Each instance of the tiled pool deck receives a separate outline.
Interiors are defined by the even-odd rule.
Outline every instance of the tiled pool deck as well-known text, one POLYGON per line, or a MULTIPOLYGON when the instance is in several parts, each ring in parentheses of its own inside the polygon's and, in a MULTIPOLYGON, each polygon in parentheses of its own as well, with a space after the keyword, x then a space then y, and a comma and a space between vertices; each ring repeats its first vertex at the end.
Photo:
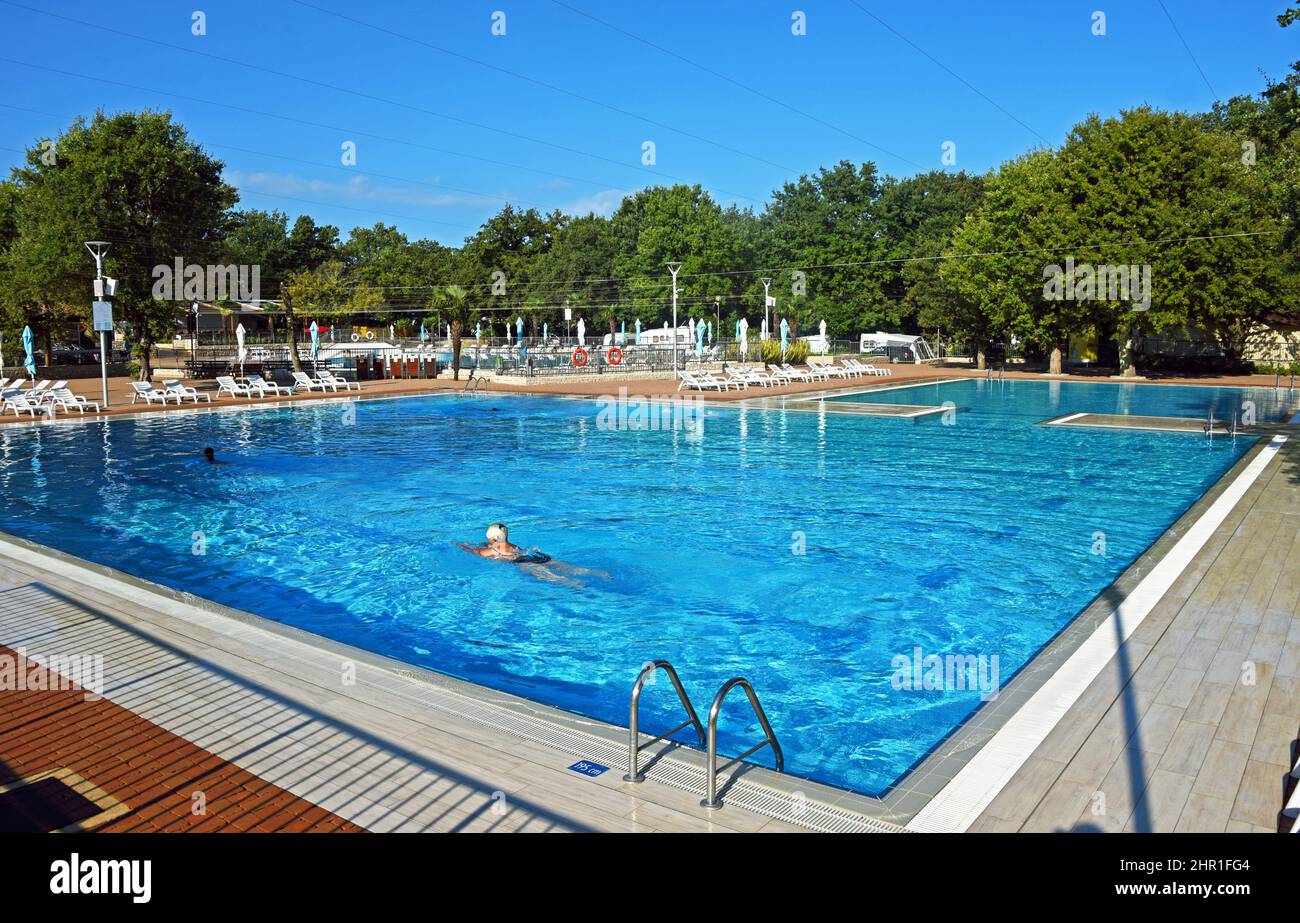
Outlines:
MULTIPOLYGON (((19 776, 59 765, 110 793, 120 777, 153 785, 146 812, 136 791, 120 789, 131 811, 113 820, 114 829, 201 827, 190 811, 196 771, 238 773, 240 782, 221 787, 216 813, 234 829, 282 829, 703 831, 898 830, 951 789, 965 767, 1105 620, 1253 457, 1253 452, 1006 688, 1003 695, 950 737, 883 799, 871 799, 757 769, 738 772, 725 808, 711 814, 698 806, 703 775, 698 752, 672 747, 648 754, 651 778, 637 787, 622 782, 626 731, 416 669, 199 600, 167 592, 16 540, 0 538, 0 644, 37 653, 103 653, 106 699, 91 704, 72 693, 0 692, 0 715, 39 713, 59 727, 99 727, 116 740, 152 743, 122 752, 123 769, 80 761, 59 735, 22 721, 0 723, 0 763, 19 776), (570 768, 581 760, 609 768, 593 777, 570 768), (93 718, 73 717, 90 705, 98 711, 93 718)), ((1150 613, 979 815, 950 829, 1276 830, 1300 709, 1300 434, 1294 431, 1150 613)), ((750 391, 748 399, 793 408, 797 399, 750 391)))

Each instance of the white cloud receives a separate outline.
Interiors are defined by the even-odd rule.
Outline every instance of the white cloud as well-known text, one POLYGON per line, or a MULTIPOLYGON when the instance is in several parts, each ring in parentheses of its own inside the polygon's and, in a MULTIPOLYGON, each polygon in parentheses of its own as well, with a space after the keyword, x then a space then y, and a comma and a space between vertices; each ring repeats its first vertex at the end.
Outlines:
POLYGON ((606 189, 594 193, 567 204, 560 206, 560 210, 570 215, 581 216, 591 213, 607 217, 615 211, 625 197, 634 194, 630 191, 617 189, 606 189))
POLYGON ((227 171, 227 180, 240 189, 271 195, 321 197, 358 201, 436 207, 482 206, 500 201, 489 197, 458 193, 438 193, 419 188, 378 184, 365 176, 358 176, 343 182, 312 179, 291 173, 227 171))

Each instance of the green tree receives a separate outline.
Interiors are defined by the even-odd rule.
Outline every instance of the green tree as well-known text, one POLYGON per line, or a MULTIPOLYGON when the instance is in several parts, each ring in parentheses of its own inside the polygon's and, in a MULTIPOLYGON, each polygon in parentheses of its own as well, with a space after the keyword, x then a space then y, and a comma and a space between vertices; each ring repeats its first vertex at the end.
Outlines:
POLYGON ((559 212, 544 217, 534 209, 521 210, 508 205, 484 223, 478 232, 467 240, 456 263, 454 275, 457 283, 466 291, 467 308, 490 312, 494 319, 508 323, 526 307, 536 286, 534 276, 543 257, 551 248, 557 231, 566 221, 559 212))
POLYGON ((948 247, 956 228, 979 206, 985 178, 958 172, 932 171, 906 179, 887 181, 882 192, 879 209, 889 255, 884 291, 903 327, 921 332, 938 328, 947 332, 946 315, 950 312, 960 313, 969 306, 956 303, 960 296, 940 277, 941 256, 948 247))
POLYGON ((607 320, 612 333, 618 318, 633 321, 648 314, 649 325, 670 317, 672 285, 666 264, 671 260, 683 263, 678 278, 678 322, 685 323, 690 316, 711 315, 714 295, 727 295, 732 283, 724 273, 734 268, 734 252, 721 207, 699 186, 680 185, 651 187, 625 198, 610 220, 614 248, 613 275, 623 280, 621 287, 625 310, 633 315, 625 319, 623 311, 608 311, 600 316, 607 320))
POLYGON ((590 215, 564 220, 556 229, 551 248, 539 256, 533 268, 531 286, 523 300, 536 324, 545 321, 555 326, 563 319, 560 307, 566 300, 591 307, 596 322, 612 322, 617 310, 622 288, 614 279, 615 239, 610 221, 602 216, 590 215))
POLYGON ((1053 252, 1070 235, 1071 225, 1052 189, 1054 156, 1050 151, 1038 151, 1004 164, 985 184, 983 199, 976 213, 957 228, 939 271, 942 282, 956 292, 956 299, 934 307, 928 315, 970 342, 976 351, 977 367, 983 368, 987 347, 1006 335, 1013 334, 1036 346, 1053 352, 1053 369, 1059 372, 1061 342, 1077 321, 1078 302, 1049 301, 1043 297, 1043 271, 1053 252))
MULTIPOLYGON (((1258 233, 1278 223, 1262 174, 1243 163, 1238 141, 1196 117, 1158 112, 1142 107, 1105 120, 1094 115, 1075 127, 1059 152, 1037 151, 1004 165, 988 183, 979 209, 956 231, 941 277, 979 308, 987 322, 985 333, 1006 332, 1052 354, 1051 371, 1061 369, 1062 348, 1070 335, 1094 330, 1105 339, 1118 334, 1126 343, 1122 358, 1125 375, 1135 373, 1134 342, 1144 333, 1201 329, 1213 334, 1230 356, 1240 353, 1246 334, 1283 289, 1271 235, 1258 233), (1079 286, 1098 267, 1126 266, 1150 280, 1149 303, 1140 303, 1139 295, 1106 298, 1101 291, 1076 299, 1054 297, 1044 283, 1055 267, 1063 272, 1072 258, 1079 286)), ((973 333, 981 325, 965 318, 973 333)))
MULTIPOLYGON (((1059 155, 1058 186, 1065 203, 1062 213, 1077 225, 1077 242, 1091 245, 1092 262, 1151 267, 1151 307, 1141 311, 1130 301, 1093 301, 1092 323, 1098 331, 1117 330, 1126 341, 1145 332, 1205 330, 1214 336, 1231 359, 1241 354, 1249 331, 1281 296, 1283 279, 1276 251, 1279 216, 1263 173, 1243 161, 1239 140, 1196 117, 1142 107, 1108 119, 1092 116, 1073 129, 1059 155)), ((1125 375, 1135 371, 1133 349, 1127 344, 1122 359, 1125 375)))
POLYGON ((14 169, 12 181, 18 187, 17 236, 7 255, 14 293, 35 321, 46 328, 59 316, 88 317, 91 298, 92 265, 82 241, 100 239, 111 242, 105 273, 120 279, 114 307, 130 334, 144 376, 149 375, 153 344, 173 333, 181 313, 179 301, 153 298, 154 266, 172 266, 179 257, 185 263, 207 264, 220 252, 220 238, 237 193, 221 179, 222 163, 208 156, 168 114, 147 111, 77 120, 48 147, 38 144, 27 151, 24 165, 14 169))
POLYGON ((889 299, 886 292, 888 246, 878 212, 882 186, 875 164, 842 162, 811 175, 804 175, 775 192, 763 216, 766 241, 766 265, 790 268, 802 275, 779 274, 772 288, 781 315, 792 316, 797 331, 800 319, 825 318, 830 328, 841 335, 901 324, 902 305, 889 299))
POLYGON ((305 292, 319 291, 319 281, 311 279, 310 274, 331 261, 337 260, 339 251, 338 228, 328 225, 317 225, 309 215, 298 216, 290 230, 287 215, 278 211, 247 210, 234 212, 229 221, 223 247, 227 261, 244 265, 259 265, 265 290, 278 295, 286 326, 285 335, 289 358, 293 369, 301 371, 301 362, 297 348, 297 324, 293 292, 295 281, 299 282, 305 292))

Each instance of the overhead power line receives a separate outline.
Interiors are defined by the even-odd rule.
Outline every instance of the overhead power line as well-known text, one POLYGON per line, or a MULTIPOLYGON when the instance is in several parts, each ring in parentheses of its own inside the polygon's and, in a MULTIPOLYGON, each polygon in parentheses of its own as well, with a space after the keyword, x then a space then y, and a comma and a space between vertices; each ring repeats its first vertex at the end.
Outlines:
POLYGON ((1217 100, 1218 96, 1205 73, 1166 6, 1162 0, 1156 0, 1169 22, 1174 32, 1197 71, 1209 90, 1213 100, 1217 100))
POLYGON ((392 29, 301 0, 287 0, 298 5, 339 19, 476 65, 616 113, 629 117, 775 168, 798 176, 798 170, 725 143, 594 98, 464 54, 392 29))
POLYGON ((924 169, 923 165, 879 145, 852 132, 745 83, 727 74, 718 71, 585 11, 560 0, 550 0, 555 4, 606 28, 691 66, 718 79, 722 80, 820 125, 868 146, 897 160, 919 169, 924 169))
POLYGON ((985 93, 896 29, 856 0, 849 0, 852 5, 951 76, 988 103, 1045 143, 1050 145, 1050 141, 1040 133, 1016 116, 985 93))
MULTIPOLYGON (((187 54, 194 55, 400 108, 531 143, 611 164, 621 169, 679 182, 691 182, 681 177, 667 172, 509 130, 419 106, 251 63, 165 42, 119 29, 16 3, 11 0, 0 0, 2 4, 187 54)), ((59 69, 10 58, 0 58, 5 61, 50 72, 229 109, 274 118, 405 144, 409 142, 355 129, 318 123, 250 108, 59 69)), ((568 179, 575 178, 469 154, 412 143, 415 146, 472 159, 524 169, 568 179)), ((713 185, 716 191, 738 199, 758 203, 763 200, 713 185)), ((606 187, 610 184, 584 179, 576 179, 581 182, 606 187)))

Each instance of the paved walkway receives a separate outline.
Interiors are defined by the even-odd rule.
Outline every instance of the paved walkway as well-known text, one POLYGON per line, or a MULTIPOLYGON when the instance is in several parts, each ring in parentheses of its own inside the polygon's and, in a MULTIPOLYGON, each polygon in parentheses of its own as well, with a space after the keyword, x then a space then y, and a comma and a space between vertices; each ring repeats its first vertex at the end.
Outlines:
POLYGON ((1291 438, 1166 595, 970 829, 984 831, 1119 831, 1274 832, 1291 827, 1279 815, 1289 789, 1300 717, 1300 438, 1291 438))

